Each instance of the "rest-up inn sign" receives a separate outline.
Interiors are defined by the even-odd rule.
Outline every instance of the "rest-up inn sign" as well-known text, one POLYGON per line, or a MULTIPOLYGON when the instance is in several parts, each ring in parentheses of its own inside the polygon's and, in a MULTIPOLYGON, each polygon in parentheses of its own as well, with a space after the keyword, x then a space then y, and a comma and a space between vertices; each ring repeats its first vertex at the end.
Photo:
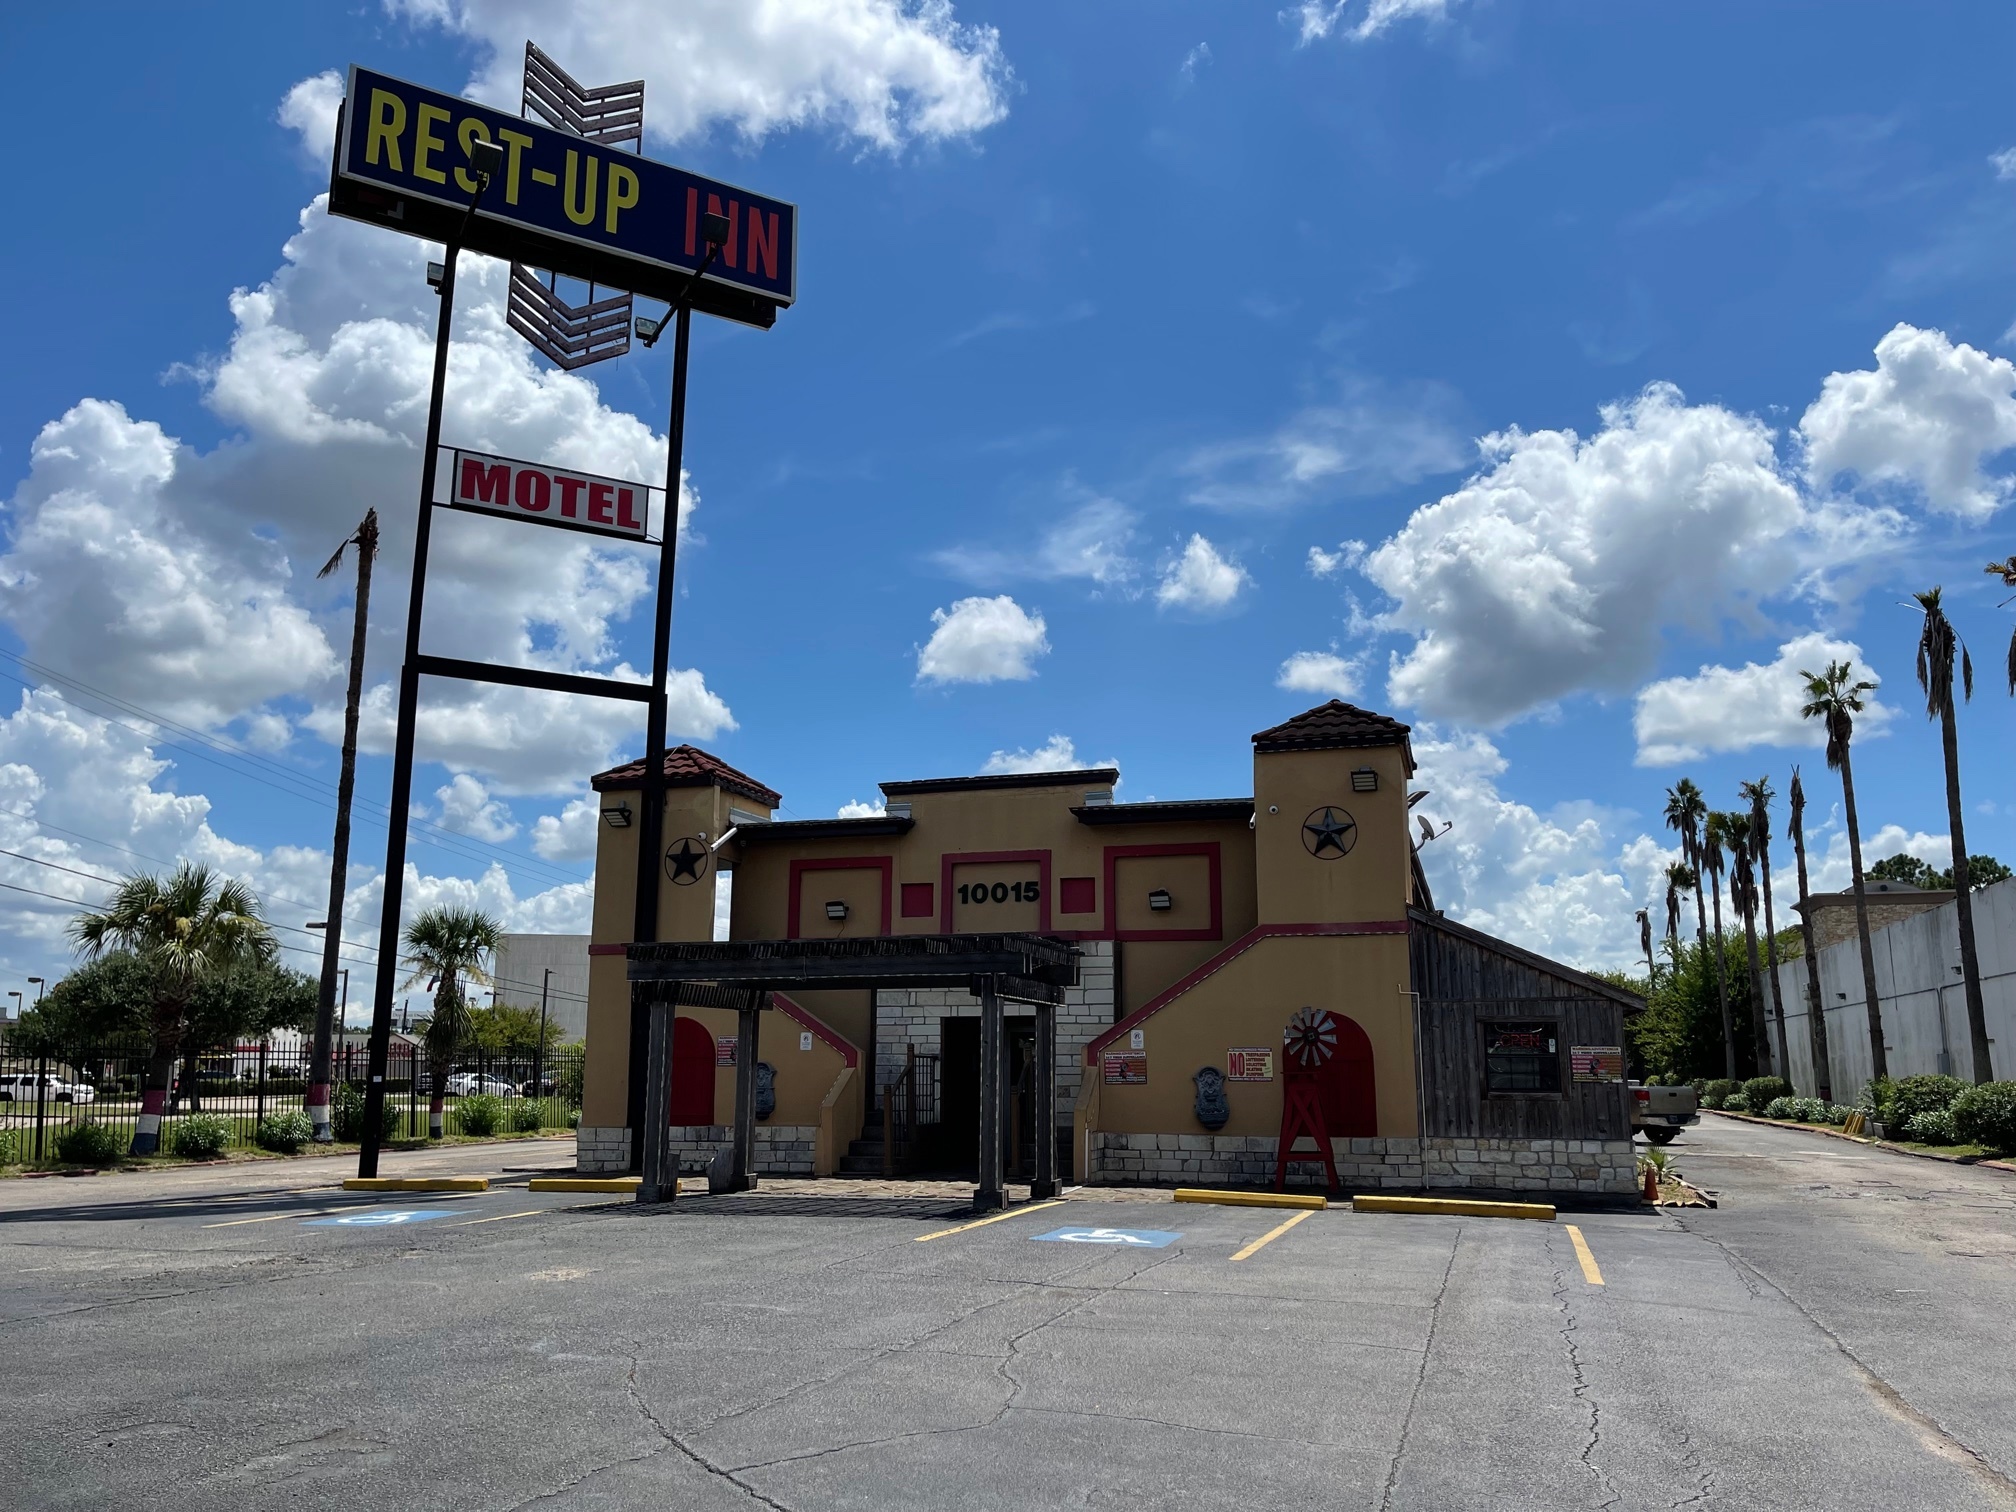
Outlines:
POLYGON ((646 540, 650 491, 648 485, 456 449, 453 455, 450 507, 637 540, 646 540))

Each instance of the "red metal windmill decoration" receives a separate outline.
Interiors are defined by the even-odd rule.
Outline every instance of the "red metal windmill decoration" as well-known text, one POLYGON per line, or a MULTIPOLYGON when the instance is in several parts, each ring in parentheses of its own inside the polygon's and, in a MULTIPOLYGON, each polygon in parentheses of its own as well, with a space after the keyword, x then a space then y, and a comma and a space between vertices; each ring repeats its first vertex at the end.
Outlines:
POLYGON ((1285 1189, 1287 1169, 1294 1144, 1304 1136, 1314 1141, 1328 1177, 1328 1190, 1336 1191, 1339 1185, 1329 1130, 1322 1106, 1319 1083, 1320 1070, 1337 1052, 1340 1031, 1332 1013, 1305 1005, 1291 1017, 1283 1033, 1283 1077, 1284 1095, 1274 1187, 1277 1192, 1285 1189))

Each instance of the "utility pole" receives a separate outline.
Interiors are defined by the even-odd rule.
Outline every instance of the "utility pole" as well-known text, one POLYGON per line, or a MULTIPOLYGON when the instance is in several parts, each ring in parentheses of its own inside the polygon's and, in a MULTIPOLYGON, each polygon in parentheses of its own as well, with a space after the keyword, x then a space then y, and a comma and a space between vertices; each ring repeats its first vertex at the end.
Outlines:
POLYGON ((548 994, 552 972, 551 968, 543 969, 539 1033, 535 1056, 535 1087, 538 1095, 545 1096, 544 1073, 548 1003, 548 994))
MULTIPOLYGON (((352 805, 372 567, 378 547, 379 532, 375 509, 369 509, 356 531, 342 542, 317 576, 326 578, 341 565, 346 550, 354 544, 358 550, 358 578, 355 601, 328 906, 306 1108, 313 1122, 315 1142, 332 1142, 331 1103, 332 1047, 352 805)), ((344 969, 344 997, 347 1010, 347 973, 344 969)))

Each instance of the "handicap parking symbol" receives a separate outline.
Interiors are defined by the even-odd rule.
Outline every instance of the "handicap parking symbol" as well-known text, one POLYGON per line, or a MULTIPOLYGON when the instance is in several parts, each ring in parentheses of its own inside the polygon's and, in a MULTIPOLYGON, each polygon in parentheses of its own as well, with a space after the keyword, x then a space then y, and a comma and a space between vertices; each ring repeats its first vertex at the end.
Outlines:
POLYGON ((1106 1227, 1065 1227, 1032 1237, 1034 1241, 1105 1245, 1130 1248, 1163 1248, 1181 1238, 1181 1233, 1171 1231, 1118 1229, 1106 1227))
POLYGON ((344 1226, 363 1227, 390 1226, 424 1221, 449 1215, 454 1210, 442 1209, 421 1210, 377 1209, 362 1212, 307 1220, 304 1226, 344 1226))

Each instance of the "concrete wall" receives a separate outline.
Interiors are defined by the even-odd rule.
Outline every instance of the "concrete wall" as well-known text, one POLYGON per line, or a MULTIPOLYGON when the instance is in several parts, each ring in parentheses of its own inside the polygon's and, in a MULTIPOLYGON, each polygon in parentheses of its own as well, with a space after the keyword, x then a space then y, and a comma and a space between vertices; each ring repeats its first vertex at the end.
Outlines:
POLYGON ((494 973, 498 1002, 538 1009, 544 973, 550 967, 552 974, 547 992, 548 1022, 559 1026, 563 1044, 584 1040, 587 1031, 590 935, 553 935, 505 934, 496 953, 494 973))
MULTIPOLYGON (((1972 1080, 1971 1052, 1959 951, 1955 902, 1871 931, 1890 1073, 1895 1076, 1941 1072, 1972 1080)), ((2016 1079, 2016 879, 2007 879, 1973 895, 1973 911, 1994 1073, 1997 1079, 2016 1079)), ((1835 1101, 1849 1101, 1865 1086, 1873 1071, 1858 945, 1852 935, 1820 952, 1820 981, 1835 1101)), ((1780 965, 1780 985, 1784 996, 1791 1082, 1803 1094, 1815 1089, 1810 1043, 1806 964, 1802 958, 1780 965)))
MULTIPOLYGON (((1636 1190, 1635 1156, 1629 1140, 1544 1140, 1357 1138, 1333 1138, 1333 1156, 1343 1189, 1465 1189, 1498 1193, 1627 1195, 1636 1190)), ((1272 1183, 1278 1154, 1275 1136, 1132 1134, 1094 1131, 1089 1135, 1088 1182, 1260 1186, 1272 1183)), ((1323 1166, 1306 1152, 1288 1162, 1291 1182, 1319 1185, 1325 1178, 1323 1166)))

